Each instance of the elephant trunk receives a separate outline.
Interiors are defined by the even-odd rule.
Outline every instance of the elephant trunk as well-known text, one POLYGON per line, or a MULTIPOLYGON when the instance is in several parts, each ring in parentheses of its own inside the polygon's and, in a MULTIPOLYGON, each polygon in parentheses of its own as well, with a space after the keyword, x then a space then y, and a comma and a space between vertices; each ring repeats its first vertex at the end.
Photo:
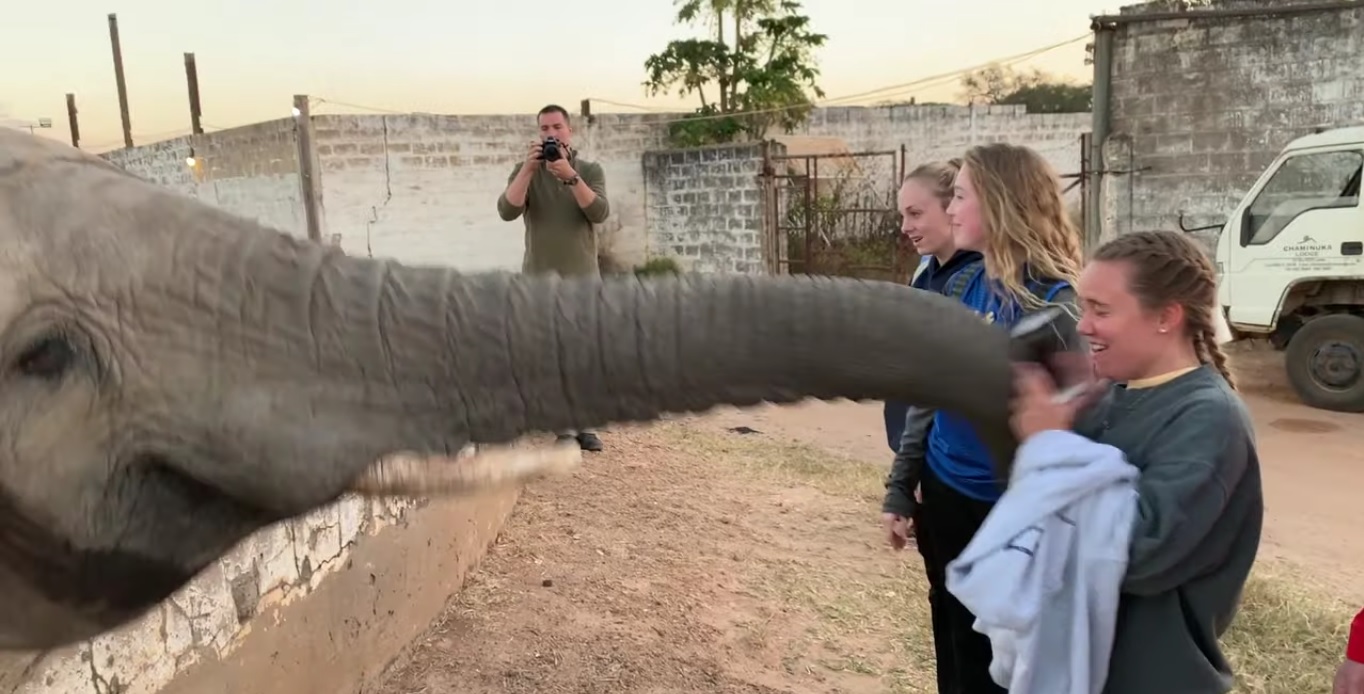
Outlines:
POLYGON ((205 429, 236 433, 212 442, 213 450, 238 448, 233 469, 212 474, 214 485, 287 514, 314 506, 344 491, 378 458, 399 450, 425 454, 458 449, 467 442, 497 444, 531 433, 654 419, 665 413, 700 412, 722 404, 787 403, 809 398, 892 399, 959 412, 974 421, 993 453, 1007 460, 1015 444, 1006 424, 1010 379, 1007 336, 951 299, 889 283, 813 277, 692 276, 651 280, 537 277, 499 273, 463 275, 447 269, 407 267, 391 261, 351 258, 312 244, 276 236, 254 260, 236 265, 247 273, 237 292, 274 294, 270 305, 227 293, 227 305, 255 304, 255 356, 218 413, 234 426, 211 423, 205 429))

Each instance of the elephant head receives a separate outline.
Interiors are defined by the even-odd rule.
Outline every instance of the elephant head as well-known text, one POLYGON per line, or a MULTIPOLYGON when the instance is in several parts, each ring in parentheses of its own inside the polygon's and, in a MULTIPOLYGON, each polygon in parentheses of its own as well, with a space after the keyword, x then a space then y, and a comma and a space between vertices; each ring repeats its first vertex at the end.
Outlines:
POLYGON ((1006 425, 1010 378, 1007 337, 949 299, 889 283, 810 277, 697 276, 661 279, 564 279, 497 273, 465 275, 446 269, 359 258, 271 230, 146 181, 74 148, 23 133, 0 130, 0 624, 0 648, 45 648, 90 637, 138 617, 261 526, 309 511, 342 495, 375 460, 394 452, 447 453, 467 442, 503 443, 532 432, 655 419, 664 414, 812 398, 895 399, 957 411, 972 419, 997 456, 1007 461, 1016 445, 1006 425))

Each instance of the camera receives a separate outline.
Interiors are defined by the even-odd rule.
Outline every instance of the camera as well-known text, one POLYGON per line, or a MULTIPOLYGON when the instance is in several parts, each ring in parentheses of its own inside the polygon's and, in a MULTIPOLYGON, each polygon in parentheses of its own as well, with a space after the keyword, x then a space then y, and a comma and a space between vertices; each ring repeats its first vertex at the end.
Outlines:
POLYGON ((556 137, 548 137, 543 141, 541 153, 541 159, 550 162, 556 161, 562 158, 561 146, 556 137))

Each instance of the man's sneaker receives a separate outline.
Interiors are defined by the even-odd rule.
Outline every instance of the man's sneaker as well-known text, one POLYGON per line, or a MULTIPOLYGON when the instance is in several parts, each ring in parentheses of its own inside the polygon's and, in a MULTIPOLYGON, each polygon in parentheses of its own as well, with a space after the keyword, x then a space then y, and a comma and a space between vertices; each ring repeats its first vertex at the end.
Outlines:
POLYGON ((582 450, 593 452, 598 452, 603 449, 603 445, 597 434, 590 432, 583 432, 578 434, 576 438, 582 450))

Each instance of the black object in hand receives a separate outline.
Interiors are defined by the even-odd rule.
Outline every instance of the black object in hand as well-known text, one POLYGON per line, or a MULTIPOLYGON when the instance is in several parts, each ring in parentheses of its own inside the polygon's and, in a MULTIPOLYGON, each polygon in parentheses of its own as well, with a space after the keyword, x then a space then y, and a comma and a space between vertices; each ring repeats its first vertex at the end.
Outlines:
POLYGON ((542 144, 541 159, 550 162, 556 161, 562 158, 562 154, 560 144, 556 138, 552 137, 547 137, 542 144))
POLYGON ((1015 361, 1030 362, 1047 365, 1056 354, 1071 348, 1073 325, 1066 325, 1069 317, 1061 307, 1047 306, 1020 319, 1011 329, 1010 357, 1015 361))
POLYGON ((1023 318, 1012 327, 1009 351, 1011 359, 1016 362, 1029 362, 1042 366, 1062 389, 1058 396, 1062 401, 1067 401, 1093 391, 1094 382, 1087 377, 1073 372, 1087 363, 1083 356, 1083 343, 1078 332, 1078 322, 1074 316, 1058 306, 1048 306, 1023 318))

